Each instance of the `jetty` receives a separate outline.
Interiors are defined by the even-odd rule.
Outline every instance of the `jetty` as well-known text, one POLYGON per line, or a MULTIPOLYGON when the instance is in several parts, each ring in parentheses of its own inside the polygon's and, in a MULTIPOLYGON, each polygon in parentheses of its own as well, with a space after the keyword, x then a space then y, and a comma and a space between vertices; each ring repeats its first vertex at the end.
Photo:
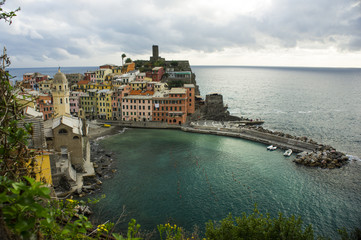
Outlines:
POLYGON ((274 134, 260 131, 256 129, 249 128, 232 122, 223 122, 205 121, 200 122, 192 122, 189 126, 185 126, 181 127, 181 131, 189 132, 205 134, 209 134, 239 138, 261 143, 268 145, 273 145, 279 148, 284 149, 292 149, 295 153, 302 152, 311 152, 316 150, 320 147, 317 143, 309 142, 287 137, 281 136, 274 134))

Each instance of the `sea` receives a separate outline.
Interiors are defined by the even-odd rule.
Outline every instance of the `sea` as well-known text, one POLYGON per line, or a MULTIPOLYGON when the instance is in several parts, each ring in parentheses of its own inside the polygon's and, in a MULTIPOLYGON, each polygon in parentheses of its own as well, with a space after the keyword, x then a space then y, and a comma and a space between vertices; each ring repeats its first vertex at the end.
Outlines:
MULTIPOLYGON (((102 190, 91 197, 100 197, 103 193, 107 196, 95 206, 93 219, 100 223, 110 220, 116 222, 125 205, 127 215, 119 225, 119 229, 127 229, 126 223, 134 217, 144 230, 151 231, 159 224, 170 222, 192 232, 196 225, 201 233, 205 231, 205 221, 219 221, 230 213, 234 216, 241 216, 243 212, 251 215, 256 204, 261 213, 267 213, 276 218, 280 212, 285 216, 297 215, 301 217, 305 224, 312 224, 316 234, 338 239, 337 230, 344 227, 349 230, 361 226, 361 127, 361 68, 246 67, 232 66, 192 66, 202 96, 211 93, 221 93, 231 115, 265 120, 263 127, 272 130, 299 136, 306 136, 320 143, 332 146, 350 156, 351 162, 343 168, 330 170, 298 166, 293 163, 294 155, 288 158, 284 157, 281 150, 268 152, 265 145, 235 138, 189 133, 172 130, 128 129, 117 134, 98 140, 98 144, 113 155, 117 172, 114 177, 103 181, 102 190)), ((43 68, 41 69, 9 69, 11 74, 18 77, 27 72, 38 72, 52 76, 57 72, 58 68, 43 68)), ((84 73, 97 67, 61 68, 64 73, 84 73)))

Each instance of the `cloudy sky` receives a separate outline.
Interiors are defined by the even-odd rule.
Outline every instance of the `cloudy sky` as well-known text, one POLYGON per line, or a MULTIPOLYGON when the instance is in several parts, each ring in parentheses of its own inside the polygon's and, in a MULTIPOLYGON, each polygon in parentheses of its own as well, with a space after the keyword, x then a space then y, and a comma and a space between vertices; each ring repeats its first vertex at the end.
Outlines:
POLYGON ((361 0, 202 0, 104 0, 100 1, 90 0, 7 0, 3 8, 7 10, 14 9, 20 6, 21 10, 10 26, 0 21, 0 45, 6 45, 14 67, 97 66, 106 63, 121 64, 121 56, 123 52, 133 59, 149 59, 152 44, 159 45, 160 55, 168 59, 188 59, 192 65, 293 66, 332 67, 361 67, 361 0))

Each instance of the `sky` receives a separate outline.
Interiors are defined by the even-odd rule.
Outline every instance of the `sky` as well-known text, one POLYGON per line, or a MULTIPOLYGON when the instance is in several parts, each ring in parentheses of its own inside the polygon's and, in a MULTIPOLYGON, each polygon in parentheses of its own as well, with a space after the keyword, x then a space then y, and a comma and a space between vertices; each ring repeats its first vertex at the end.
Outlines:
POLYGON ((4 11, 21 8, 11 25, 1 20, 0 25, 0 47, 6 46, 12 63, 11 67, 40 67, 97 66, 108 63, 120 65, 122 52, 133 60, 148 59, 151 54, 152 45, 158 45, 161 57, 171 60, 189 60, 191 65, 272 66, 333 67, 361 67, 361 0, 201 0, 104 0, 100 1, 90 0, 7 0, 3 7, 4 11))

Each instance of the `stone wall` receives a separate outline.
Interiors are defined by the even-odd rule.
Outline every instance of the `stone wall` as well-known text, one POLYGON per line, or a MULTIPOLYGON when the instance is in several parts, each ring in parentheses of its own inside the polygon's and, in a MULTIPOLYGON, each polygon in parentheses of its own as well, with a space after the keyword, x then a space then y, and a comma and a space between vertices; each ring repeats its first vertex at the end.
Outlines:
POLYGON ((291 139, 270 134, 261 132, 254 130, 245 128, 231 129, 198 126, 193 128, 191 127, 182 127, 182 131, 191 132, 207 134, 211 134, 223 136, 235 137, 253 141, 263 143, 267 145, 273 145, 285 149, 291 149, 295 152, 300 152, 305 151, 310 152, 315 150, 318 148, 318 144, 313 144, 297 140, 291 139))
POLYGON ((168 124, 164 122, 147 122, 135 121, 137 122, 131 121, 102 121, 98 120, 99 123, 104 124, 109 124, 113 126, 127 127, 136 128, 145 128, 164 129, 180 129, 181 127, 180 125, 176 125, 168 124))

